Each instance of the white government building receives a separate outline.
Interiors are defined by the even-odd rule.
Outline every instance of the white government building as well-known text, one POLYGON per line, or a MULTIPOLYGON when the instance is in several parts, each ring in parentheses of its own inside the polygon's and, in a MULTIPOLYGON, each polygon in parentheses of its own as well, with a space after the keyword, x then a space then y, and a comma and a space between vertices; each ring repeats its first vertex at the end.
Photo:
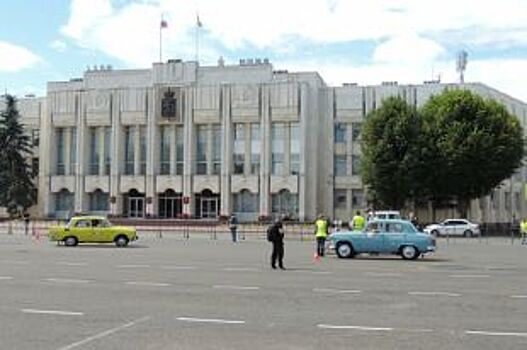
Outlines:
MULTIPOLYGON (((20 99, 19 109, 35 146, 33 165, 38 174, 38 204, 33 214, 42 217, 64 217, 75 212, 91 212, 130 217, 192 218, 214 218, 234 212, 243 221, 255 221, 259 218, 286 214, 293 219, 312 220, 320 213, 347 221, 357 209, 367 209, 363 185, 359 176, 361 125, 366 114, 381 105, 383 98, 399 94, 412 105, 422 105, 430 96, 448 88, 466 88, 501 101, 526 126, 527 104, 482 84, 444 84, 433 82, 415 85, 399 85, 394 81, 375 86, 359 86, 350 83, 337 87, 328 86, 317 72, 276 71, 266 59, 246 59, 235 65, 225 65, 221 59, 216 66, 200 66, 195 62, 176 60, 154 64, 150 69, 114 70, 109 67, 86 70, 82 78, 48 83, 46 97, 20 99)), ((508 222, 527 213, 524 190, 525 174, 523 169, 488 196, 472 202, 468 217, 481 222, 508 222)), ((426 219, 426 211, 419 216, 426 219)), ((443 216, 454 215, 444 211, 443 216)))

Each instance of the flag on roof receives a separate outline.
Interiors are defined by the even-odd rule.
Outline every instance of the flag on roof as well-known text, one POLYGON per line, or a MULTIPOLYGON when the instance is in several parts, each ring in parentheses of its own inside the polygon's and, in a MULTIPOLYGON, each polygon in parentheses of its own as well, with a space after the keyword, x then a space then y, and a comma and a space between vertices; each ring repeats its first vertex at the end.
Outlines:
POLYGON ((160 28, 167 28, 168 26, 168 25, 167 21, 162 19, 160 22, 160 28))
POLYGON ((197 14, 196 23, 197 27, 201 28, 202 26, 202 22, 200 21, 199 14, 197 14))

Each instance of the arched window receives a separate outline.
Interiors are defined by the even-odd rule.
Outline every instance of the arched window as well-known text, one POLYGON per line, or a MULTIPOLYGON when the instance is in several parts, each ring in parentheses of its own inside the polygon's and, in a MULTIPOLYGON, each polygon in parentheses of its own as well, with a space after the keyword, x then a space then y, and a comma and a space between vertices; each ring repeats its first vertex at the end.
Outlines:
POLYGON ((144 193, 140 193, 135 189, 131 189, 128 194, 124 196, 124 203, 125 215, 134 218, 139 218, 144 217, 145 213, 145 197, 144 193))
POLYGON ((98 189, 97 190, 90 194, 90 211, 106 211, 108 210, 109 202, 109 197, 108 193, 105 193, 98 189))
POLYGON ((196 195, 195 200, 195 216, 199 218, 217 218, 219 214, 220 208, 220 194, 214 193, 208 189, 204 189, 201 193, 196 195))
POLYGON ((259 198, 258 194, 252 193, 248 189, 244 189, 237 193, 233 194, 233 212, 238 213, 258 213, 258 208, 259 198))
POLYGON ((66 189, 63 189, 55 195, 55 210, 58 211, 69 211, 73 212, 74 208, 74 194, 70 192, 66 189))
POLYGON ((289 218, 298 218, 298 194, 293 194, 289 191, 284 189, 280 191, 276 194, 272 194, 272 212, 273 216, 283 215, 289 218))
POLYGON ((158 198, 158 216, 161 218, 176 218, 181 216, 182 212, 182 197, 181 193, 177 193, 171 189, 169 189, 164 192, 160 194, 158 198))

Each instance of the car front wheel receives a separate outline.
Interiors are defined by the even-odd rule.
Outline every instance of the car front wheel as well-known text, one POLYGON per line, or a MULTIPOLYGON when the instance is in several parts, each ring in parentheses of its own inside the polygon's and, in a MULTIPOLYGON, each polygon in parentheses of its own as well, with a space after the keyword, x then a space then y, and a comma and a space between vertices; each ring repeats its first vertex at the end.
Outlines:
POLYGON ((336 249, 337 256, 340 258, 350 258, 354 256, 353 248, 352 248, 351 244, 346 242, 342 242, 337 244, 336 249))
POLYGON ((401 249, 401 255, 403 259, 408 260, 412 260, 416 259, 419 255, 419 253, 415 246, 408 245, 407 246, 403 246, 401 249))
POLYGON ((116 246, 119 247, 123 247, 127 246, 129 241, 127 237, 123 235, 119 235, 121 236, 116 237, 115 242, 116 246))
POLYGON ((438 237, 439 236, 439 232, 436 230, 434 230, 431 232, 432 236, 438 237))
POLYGON ((471 237, 473 236, 473 232, 469 230, 467 230, 464 232, 464 236, 467 237, 471 237))

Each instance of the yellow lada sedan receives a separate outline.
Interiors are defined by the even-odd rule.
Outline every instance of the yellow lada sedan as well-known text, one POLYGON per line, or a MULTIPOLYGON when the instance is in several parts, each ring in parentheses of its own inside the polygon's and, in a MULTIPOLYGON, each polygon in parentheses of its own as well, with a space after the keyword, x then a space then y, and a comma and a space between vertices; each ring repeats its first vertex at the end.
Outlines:
POLYGON ((51 241, 55 241, 64 242, 66 246, 75 246, 79 243, 114 243, 119 247, 126 247, 130 241, 134 241, 138 239, 137 233, 135 227, 115 226, 110 223, 107 218, 100 216, 77 216, 71 218, 69 222, 65 225, 59 226, 51 226, 49 229, 49 237, 51 241))

